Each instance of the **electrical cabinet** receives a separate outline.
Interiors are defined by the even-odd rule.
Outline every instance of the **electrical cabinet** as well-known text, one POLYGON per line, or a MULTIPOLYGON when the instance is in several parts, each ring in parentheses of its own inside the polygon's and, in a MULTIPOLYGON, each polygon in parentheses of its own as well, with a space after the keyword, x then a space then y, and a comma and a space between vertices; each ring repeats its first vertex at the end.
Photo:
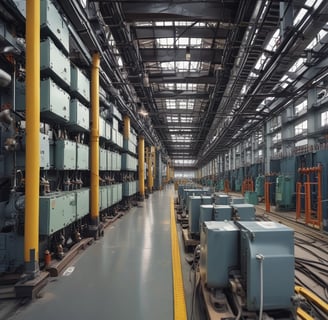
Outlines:
POLYGON ((252 221, 256 219, 255 214, 255 209, 254 205, 250 204, 234 204, 232 205, 233 211, 233 215, 237 220, 244 221, 252 221))
MULTIPOLYGON (((41 133, 40 134, 40 168, 46 170, 50 169, 50 151, 49 136, 45 134, 41 133)), ((25 164, 25 158, 24 160, 24 166, 25 164)))
POLYGON ((49 78, 41 81, 40 86, 41 97, 40 104, 41 117, 48 120, 52 122, 61 123, 65 123, 65 124, 69 121, 70 111, 70 98, 69 94, 57 85, 49 78))
POLYGON ((68 28, 65 22, 53 4, 51 0, 40 0, 40 19, 41 31, 42 35, 50 35, 57 45, 61 48, 67 53, 69 52, 69 33, 68 28))
POLYGON ((217 205, 213 207, 214 211, 214 220, 216 221, 220 221, 231 220, 232 218, 232 210, 231 206, 227 205, 217 205))
POLYGON ((106 120, 105 127, 105 136, 106 140, 110 141, 111 139, 112 130, 110 129, 112 129, 110 123, 109 124, 106 120))
POLYGON ((40 235, 46 235, 48 236, 61 229, 68 225, 76 220, 76 195, 74 190, 70 192, 60 192, 56 194, 52 194, 48 196, 41 196, 39 200, 40 210, 39 227, 40 235))
POLYGON ((211 204, 206 204, 208 205, 202 204, 204 205, 200 205, 200 209, 199 224, 199 230, 201 230, 202 226, 205 221, 212 221, 214 216, 214 206, 211 204))
POLYGON ((258 203, 258 197, 257 192, 246 191, 245 194, 245 202, 249 204, 257 205, 258 203))
POLYGON ((117 202, 120 202, 123 198, 123 184, 117 184, 117 202))
POLYGON ((126 153, 123 153, 122 156, 122 170, 131 171, 137 171, 137 159, 126 153))
POLYGON ((99 148, 99 170, 102 171, 106 171, 107 169, 107 150, 103 149, 104 148, 99 148))
MULTIPOLYGON (((40 100, 40 104, 41 120, 47 120, 53 123, 65 124, 69 121, 70 115, 70 97, 68 93, 61 88, 50 78, 40 81, 40 91, 41 95, 40 100)), ((26 98, 25 94, 26 90, 25 82, 16 81, 16 111, 26 111, 26 98)))
POLYGON ((76 195, 76 219, 79 219, 83 217, 89 213, 89 205, 90 193, 90 189, 88 188, 84 188, 75 191, 76 195))
POLYGON ((107 170, 110 171, 112 170, 112 162, 113 161, 112 157, 113 159, 112 155, 113 153, 109 150, 107 150, 107 157, 106 155, 107 159, 107 170))
POLYGON ((133 195, 137 193, 137 188, 136 181, 131 181, 129 182, 123 182, 123 195, 124 197, 128 197, 133 195))
POLYGON ((200 231, 199 230, 199 222, 200 210, 200 206, 206 204, 211 204, 212 202, 212 198, 208 196, 189 196, 189 205, 188 216, 189 230, 192 236, 193 234, 198 235, 200 231))
POLYGON ((106 138, 106 123, 105 119, 104 119, 101 117, 99 117, 99 137, 106 138))
POLYGON ((264 195, 265 179, 265 177, 263 176, 258 176, 255 181, 255 192, 256 192, 258 197, 263 197, 264 195))
POLYGON ((200 238, 200 274, 202 279, 208 288, 221 288, 219 289, 227 288, 229 284, 229 273, 234 270, 239 270, 239 252, 238 248, 239 244, 239 228, 235 226, 233 222, 229 221, 205 221, 202 226, 200 238))
POLYGON ((228 195, 220 194, 216 197, 215 202, 215 204, 220 205, 228 205, 230 201, 230 197, 228 195))
POLYGON ((117 144, 117 131, 114 127, 110 128, 112 129, 111 132, 112 130, 111 135, 111 139, 112 143, 117 144))
POLYGON ((107 195, 108 207, 112 206, 113 204, 113 194, 114 190, 113 190, 114 185, 109 185, 107 189, 107 195))
POLYGON ((76 146, 76 150, 77 154, 76 159, 76 169, 79 170, 89 170, 89 146, 83 144, 77 143, 76 146))
POLYGON ((72 64, 71 65, 71 90, 72 94, 85 103, 88 104, 90 103, 90 82, 89 80, 83 73, 79 68, 72 64))
POLYGON ((246 306, 249 311, 260 309, 260 283, 263 281, 263 310, 287 309, 292 307, 292 297, 294 294, 294 234, 293 230, 279 223, 269 221, 247 222, 238 222, 241 229, 241 247, 240 251, 241 255, 241 269, 242 283, 246 291, 246 306), (263 280, 261 278, 261 266, 263 269, 263 280))
POLYGON ((276 178, 276 208, 279 210, 289 210, 294 208, 295 206, 295 198, 293 198, 293 196, 295 191, 295 187, 294 178, 290 176, 285 176, 281 175, 276 178))
POLYGON ((49 75, 63 86, 67 88, 70 86, 71 77, 70 72, 70 61, 54 43, 49 37, 40 43, 41 56, 40 65, 40 69, 42 74, 49 75))
POLYGON ((121 148, 123 148, 123 135, 119 132, 117 132, 117 145, 121 148))
POLYGON ((189 197, 192 196, 197 196, 204 195, 208 194, 202 189, 184 189, 184 205, 187 211, 189 210, 189 197))
POLYGON ((108 201, 107 186, 101 186, 99 189, 99 210, 103 210, 107 208, 108 208, 108 201))
POLYGON ((76 151, 76 142, 68 140, 58 140, 56 141, 55 150, 55 168, 58 170, 75 170, 77 162, 76 159, 77 152, 76 151))
POLYGON ((245 199, 242 197, 232 197, 231 200, 231 205, 236 204, 243 204, 245 203, 245 199))
POLYGON ((86 107, 76 99, 72 99, 70 102, 70 113, 69 124, 70 130, 75 131, 89 131, 90 127, 90 112, 88 108, 86 107))
POLYGON ((127 139, 124 139, 123 142, 123 149, 126 151, 128 151, 135 154, 138 152, 136 152, 137 148, 136 150, 136 145, 132 143, 133 142, 127 139))

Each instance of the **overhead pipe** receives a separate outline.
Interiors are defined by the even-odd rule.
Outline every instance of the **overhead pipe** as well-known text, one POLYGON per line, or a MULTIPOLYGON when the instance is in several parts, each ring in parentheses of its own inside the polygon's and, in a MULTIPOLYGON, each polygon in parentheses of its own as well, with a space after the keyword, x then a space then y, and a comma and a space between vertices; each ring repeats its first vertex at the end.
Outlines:
POLYGON ((26 162, 25 185, 25 204, 24 243, 24 253, 25 271, 30 277, 34 278, 39 272, 39 267, 38 263, 39 255, 39 192, 40 170, 40 1, 26 1, 26 162))
POLYGON ((91 145, 91 172, 90 170, 91 178, 91 221, 90 231, 96 238, 99 222, 99 78, 100 56, 98 52, 93 54, 92 61, 91 84, 91 135, 90 139, 91 145))

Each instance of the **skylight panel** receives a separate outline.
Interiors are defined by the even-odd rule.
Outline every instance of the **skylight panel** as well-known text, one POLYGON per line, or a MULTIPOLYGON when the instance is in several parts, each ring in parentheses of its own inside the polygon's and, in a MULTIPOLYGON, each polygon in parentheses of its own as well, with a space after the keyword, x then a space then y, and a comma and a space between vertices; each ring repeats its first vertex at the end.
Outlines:
POLYGON ((184 37, 180 37, 182 38, 178 38, 176 41, 176 43, 177 47, 182 48, 184 48, 188 46, 189 44, 189 39, 191 38, 184 37))
POLYGON ((166 108, 169 109, 175 109, 176 107, 176 100, 172 99, 166 99, 166 108))
POLYGON ((187 88, 187 84, 185 83, 177 83, 176 86, 177 90, 186 90, 187 88))
POLYGON ((305 59, 306 58, 301 58, 297 59, 293 65, 289 70, 289 72, 296 72, 300 67, 304 65, 305 59))
POLYGON ((192 121, 192 117, 181 117, 180 121, 183 123, 191 123, 192 121))
POLYGON ((164 83, 164 87, 165 89, 174 90, 175 88, 175 87, 174 83, 164 83))
POLYGON ((161 62, 161 68, 164 70, 174 70, 175 68, 174 62, 161 62))
POLYGON ((293 25, 297 25, 304 17, 307 14, 308 10, 303 8, 301 8, 299 12, 294 19, 293 25))
POLYGON ((173 48, 174 44, 174 38, 159 38, 156 40, 159 48, 173 48))
POLYGON ((304 3, 306 4, 304 5, 312 8, 317 9, 319 6, 323 1, 324 0, 308 0, 304 3))
POLYGON ((257 70, 263 69, 265 66, 267 58, 265 54, 263 53, 262 53, 257 62, 254 68, 257 70))
POLYGON ((278 28, 274 33, 272 37, 269 42, 265 48, 266 50, 275 52, 279 44, 280 40, 280 31, 278 28))
POLYGON ((179 101, 179 109, 187 109, 187 101, 185 100, 181 100, 183 101, 179 101))

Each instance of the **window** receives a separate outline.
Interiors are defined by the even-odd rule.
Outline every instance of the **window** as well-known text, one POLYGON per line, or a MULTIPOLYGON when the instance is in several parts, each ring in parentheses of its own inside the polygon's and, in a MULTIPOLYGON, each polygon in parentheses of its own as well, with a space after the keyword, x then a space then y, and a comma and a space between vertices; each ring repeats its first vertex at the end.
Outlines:
POLYGON ((323 127, 328 125, 328 111, 324 111, 326 112, 322 112, 321 115, 321 126, 323 127))
POLYGON ((295 126, 294 128, 295 132, 295 136, 300 135, 307 132, 307 120, 304 121, 296 125, 295 126))
POLYGON ((299 115, 306 112, 307 110, 307 100, 304 100, 303 102, 299 104, 294 107, 295 113, 295 115, 299 115))
POLYGON ((281 132, 277 132, 279 133, 274 134, 272 138, 272 142, 273 144, 277 143, 281 141, 281 132))

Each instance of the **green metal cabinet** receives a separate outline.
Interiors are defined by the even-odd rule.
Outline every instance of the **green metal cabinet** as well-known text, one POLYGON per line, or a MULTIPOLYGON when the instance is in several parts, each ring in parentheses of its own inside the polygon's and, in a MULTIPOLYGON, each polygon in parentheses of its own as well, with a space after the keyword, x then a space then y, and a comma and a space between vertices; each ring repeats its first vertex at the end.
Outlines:
POLYGON ((48 38, 40 43, 40 48, 41 52, 40 57, 41 55, 40 64, 40 70, 49 74, 58 81, 64 86, 69 87, 71 79, 70 70, 70 61, 55 44, 50 38, 48 38))
POLYGON ((68 140, 58 140, 56 141, 55 150, 55 166, 57 170, 72 170, 76 169, 76 142, 68 140))
POLYGON ((76 169, 79 170, 89 170, 89 146, 83 144, 77 143, 76 146, 77 155, 76 160, 76 169))
POLYGON ((76 218, 79 219, 83 217, 89 213, 89 207, 90 193, 90 189, 88 188, 82 188, 84 189, 76 190, 76 218))
POLYGON ((75 95, 84 102, 88 104, 90 103, 90 82, 89 80, 83 73, 79 68, 72 64, 71 65, 71 90, 74 94, 75 95))
POLYGON ((69 50, 69 33, 68 28, 65 22, 55 7, 50 0, 41 0, 40 5, 40 20, 41 30, 42 34, 50 35, 57 45, 61 46, 63 50, 65 50, 68 54, 69 50))
POLYGON ((74 131, 89 131, 90 127, 90 110, 76 99, 72 99, 70 102, 70 114, 69 125, 71 130, 74 131))
POLYGON ((40 105, 41 117, 53 122, 60 123, 65 123, 65 124, 69 121, 70 113, 70 97, 68 93, 61 88, 56 84, 49 78, 40 82, 40 87, 41 97, 40 101, 40 105))
POLYGON ((40 235, 50 235, 68 225, 76 220, 76 198, 75 191, 70 192, 63 192, 49 196, 41 196, 39 201, 40 207, 40 226, 39 224, 40 235))

